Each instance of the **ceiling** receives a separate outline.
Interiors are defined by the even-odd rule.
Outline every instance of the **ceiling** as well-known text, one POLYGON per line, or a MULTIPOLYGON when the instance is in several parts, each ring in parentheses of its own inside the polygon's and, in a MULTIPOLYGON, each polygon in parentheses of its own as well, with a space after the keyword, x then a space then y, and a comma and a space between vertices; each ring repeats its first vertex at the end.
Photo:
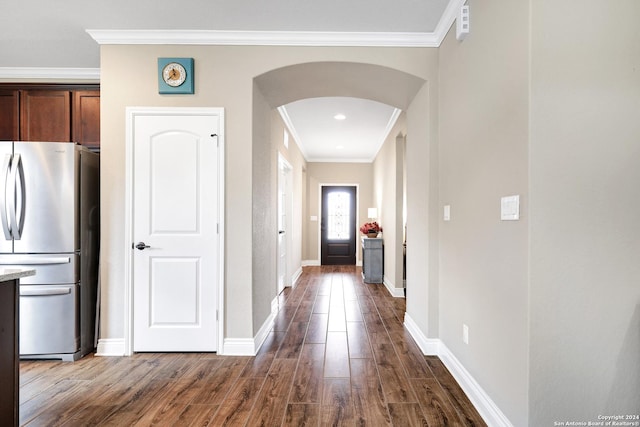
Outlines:
POLYGON ((307 98, 288 104, 279 109, 281 113, 290 124, 289 128, 295 133, 294 138, 299 141, 304 157, 311 162, 372 162, 401 111, 386 104, 360 98, 340 97, 307 98))
MULTIPOLYGON (((183 3, 170 0, 122 0, 102 1, 68 0, 62 1, 22 0, 4 4, 0 20, 0 78, 15 77, 25 70, 44 69, 100 69, 99 45, 86 30, 194 30, 250 32, 317 32, 389 34, 430 34, 436 32, 449 5, 461 0, 325 0, 321 1, 299 0, 191 0, 183 3)), ((394 108, 374 102, 349 98, 314 98, 289 104, 281 112, 289 116, 289 125, 297 136, 307 159, 369 161, 375 156, 389 124, 398 113, 394 108), (341 110, 348 118, 339 123, 332 117, 341 110), (343 145, 343 149, 337 152, 336 145, 343 145)))

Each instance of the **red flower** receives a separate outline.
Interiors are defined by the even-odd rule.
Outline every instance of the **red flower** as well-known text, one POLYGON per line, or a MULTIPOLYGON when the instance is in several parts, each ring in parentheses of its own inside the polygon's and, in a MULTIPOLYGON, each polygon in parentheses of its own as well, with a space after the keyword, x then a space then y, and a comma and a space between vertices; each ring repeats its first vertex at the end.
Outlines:
POLYGON ((383 231, 381 226, 376 222, 375 221, 373 222, 369 222, 362 225, 359 229, 362 234, 374 233, 378 233, 383 231))

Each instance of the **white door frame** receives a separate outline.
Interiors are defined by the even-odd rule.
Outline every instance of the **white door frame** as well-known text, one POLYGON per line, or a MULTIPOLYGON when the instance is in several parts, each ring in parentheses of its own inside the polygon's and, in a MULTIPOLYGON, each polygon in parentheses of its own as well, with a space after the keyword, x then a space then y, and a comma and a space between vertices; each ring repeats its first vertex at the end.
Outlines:
POLYGON ((133 167, 134 121, 136 116, 141 115, 207 115, 220 117, 217 137, 219 149, 218 162, 218 216, 219 220, 218 227, 219 238, 218 243, 218 308, 218 333, 217 354, 223 354, 224 332, 224 323, 225 315, 224 310, 225 276, 224 263, 225 231, 224 214, 224 190, 225 186, 224 179, 225 175, 224 170, 224 108, 188 107, 126 107, 125 176, 125 234, 123 250, 125 254, 124 261, 125 278, 124 301, 124 353, 127 357, 133 354, 133 271, 132 267, 134 253, 131 247, 133 240, 133 167))

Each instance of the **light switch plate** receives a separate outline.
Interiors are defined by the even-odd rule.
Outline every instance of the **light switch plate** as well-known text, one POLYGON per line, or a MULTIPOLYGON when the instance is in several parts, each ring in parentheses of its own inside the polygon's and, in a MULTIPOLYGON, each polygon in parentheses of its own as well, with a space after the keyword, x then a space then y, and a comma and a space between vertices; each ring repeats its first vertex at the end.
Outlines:
POLYGON ((519 220, 519 195, 512 196, 501 197, 501 220, 519 220))
POLYGON ((450 205, 444 205, 443 214, 443 220, 446 221, 450 221, 450 205))
POLYGON ((310 216, 310 221, 314 222, 318 221, 318 217, 316 216, 310 216))

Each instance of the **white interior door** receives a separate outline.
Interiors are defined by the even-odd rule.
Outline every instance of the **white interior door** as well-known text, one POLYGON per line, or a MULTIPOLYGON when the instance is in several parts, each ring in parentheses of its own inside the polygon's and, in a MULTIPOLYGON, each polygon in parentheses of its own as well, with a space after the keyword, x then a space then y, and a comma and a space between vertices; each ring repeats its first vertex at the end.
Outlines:
POLYGON ((133 208, 132 229, 133 329, 133 351, 217 351, 218 268, 218 205, 219 201, 217 136, 221 119, 214 115, 172 115, 152 113, 148 115, 138 114, 133 118, 133 208))
POLYGON ((288 278, 288 239, 289 241, 288 212, 290 203, 288 201, 288 179, 290 170, 288 164, 280 157, 278 168, 279 171, 278 176, 278 254, 277 277, 277 293, 280 294, 285 286, 290 285, 288 278))

